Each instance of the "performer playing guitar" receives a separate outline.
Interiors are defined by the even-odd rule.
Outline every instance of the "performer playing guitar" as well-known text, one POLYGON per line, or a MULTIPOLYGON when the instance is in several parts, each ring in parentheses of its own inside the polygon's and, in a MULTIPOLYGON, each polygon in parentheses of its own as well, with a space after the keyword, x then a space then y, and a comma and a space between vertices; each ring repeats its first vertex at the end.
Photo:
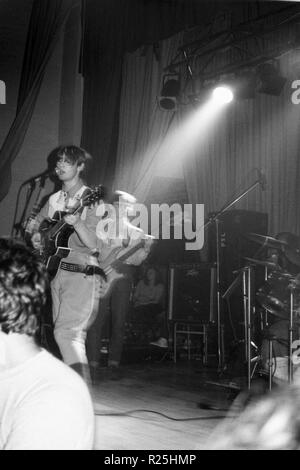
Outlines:
POLYGON ((83 181, 83 174, 91 157, 81 148, 72 145, 59 147, 56 151, 56 173, 62 184, 62 189, 51 196, 44 207, 37 216, 31 239, 35 249, 43 250, 42 239, 40 229, 45 220, 52 219, 55 212, 60 211, 65 212, 62 224, 67 224, 72 227, 73 232, 68 239, 67 257, 61 260, 58 271, 51 283, 52 305, 54 329, 54 335, 64 361, 71 366, 89 380, 85 347, 85 339, 87 329, 97 311, 99 298, 99 273, 97 244, 96 227, 99 219, 96 215, 96 207, 85 207, 81 210, 71 210, 80 205, 80 200, 84 199, 87 188, 83 181))
POLYGON ((97 229, 97 235, 99 239, 99 254, 100 266, 106 274, 107 281, 106 285, 107 291, 101 298, 98 316, 88 332, 87 341, 87 352, 94 378, 100 361, 100 345, 106 318, 111 314, 111 329, 108 364, 116 372, 119 365, 122 353, 125 322, 129 307, 130 298, 132 290, 135 267, 141 264, 147 257, 153 244, 153 238, 129 222, 129 212, 136 201, 132 195, 120 191, 116 191, 111 202, 114 208, 115 217, 112 218, 107 231, 99 232, 97 229))
POLYGON ((61 258, 66 258, 70 253, 71 249, 69 247, 69 239, 74 231, 74 227, 66 222, 65 217, 66 215, 70 214, 74 215, 82 213, 84 207, 89 206, 99 201, 103 195, 103 189, 101 185, 92 190, 86 188, 80 199, 78 199, 73 207, 69 208, 68 212, 56 211, 54 214, 52 219, 46 219, 42 221, 39 227, 39 232, 41 236, 41 248, 39 253, 46 265, 49 274, 51 278, 54 277, 60 265, 61 258))

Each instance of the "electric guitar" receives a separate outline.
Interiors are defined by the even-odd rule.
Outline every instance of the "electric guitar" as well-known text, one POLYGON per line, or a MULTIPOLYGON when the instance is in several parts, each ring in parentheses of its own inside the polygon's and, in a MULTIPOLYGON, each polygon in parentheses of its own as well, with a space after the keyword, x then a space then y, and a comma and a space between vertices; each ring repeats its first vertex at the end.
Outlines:
POLYGON ((38 251, 40 256, 47 268, 50 278, 53 278, 58 270, 61 259, 67 257, 71 250, 68 247, 69 236, 74 232, 74 227, 66 223, 64 219, 64 215, 68 214, 81 214, 84 208, 98 202, 104 195, 103 186, 99 185, 93 189, 88 188, 84 191, 82 196, 70 210, 66 212, 56 211, 52 219, 47 219, 42 222, 39 229, 41 236, 41 249, 38 251))
POLYGON ((145 239, 141 239, 136 245, 126 249, 125 250, 123 246, 114 248, 111 252, 105 259, 105 260, 99 263, 100 268, 104 271, 106 278, 106 282, 101 285, 102 294, 101 292, 101 298, 109 295, 117 279, 123 278, 124 274, 117 271, 117 265, 124 262, 137 251, 145 246, 145 239), (120 252, 126 250, 121 256, 120 252))

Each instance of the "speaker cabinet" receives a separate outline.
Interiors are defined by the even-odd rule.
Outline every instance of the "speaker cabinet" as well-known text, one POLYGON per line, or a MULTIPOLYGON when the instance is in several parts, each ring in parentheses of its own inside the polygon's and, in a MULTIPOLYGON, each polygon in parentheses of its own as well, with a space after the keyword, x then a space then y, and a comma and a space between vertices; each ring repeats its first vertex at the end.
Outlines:
POLYGON ((201 264, 171 264, 169 272, 169 292, 168 315, 169 320, 178 321, 186 321, 209 322, 215 320, 216 279, 216 268, 211 264, 203 263, 201 264))

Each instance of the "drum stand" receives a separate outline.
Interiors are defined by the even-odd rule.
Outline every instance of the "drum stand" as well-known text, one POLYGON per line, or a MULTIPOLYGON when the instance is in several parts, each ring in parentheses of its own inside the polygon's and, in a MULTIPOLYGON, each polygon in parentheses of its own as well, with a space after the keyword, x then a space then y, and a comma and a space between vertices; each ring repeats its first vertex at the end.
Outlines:
MULTIPOLYGON (((266 326, 267 328, 268 324, 268 311, 265 307, 264 310, 264 318, 262 318, 261 325, 261 331, 263 331, 266 326)), ((264 279, 266 283, 268 280, 269 271, 268 273, 268 268, 266 265, 265 270, 265 272, 264 279)))
POLYGON ((290 302, 289 323, 289 345, 288 366, 288 381, 290 385, 293 381, 293 356, 292 352, 293 336, 293 324, 294 302, 294 296, 295 286, 292 282, 289 286, 290 292, 290 302))
MULTIPOLYGON (((216 282, 216 286, 217 328, 218 350, 218 371, 221 372, 224 366, 224 346, 222 343, 222 333, 223 329, 222 318, 223 316, 221 298, 222 300, 221 289, 221 267, 220 244, 220 217, 234 205, 247 195, 258 186, 261 185, 261 178, 258 179, 234 199, 226 204, 219 212, 214 213, 212 217, 203 225, 203 229, 207 228, 211 224, 215 224, 216 242, 216 275, 217 279, 216 282)), ((251 343, 247 347, 247 351, 251 349, 251 343)), ((250 362, 250 353, 247 357, 250 362)), ((251 304, 252 302, 252 294, 251 296, 251 304)), ((249 365, 251 368, 251 363, 249 365)), ((249 279, 249 283, 251 282, 249 279)))
MULTIPOLYGON (((254 271, 253 266, 249 265, 242 269, 243 275, 243 301, 245 337, 245 356, 247 364, 247 388, 250 389, 252 376, 251 369, 251 343, 252 345, 251 336, 251 318, 254 306, 254 297, 253 293, 254 277, 254 271)), ((255 371, 256 366, 255 364, 254 371, 255 371)))
MULTIPOLYGON (((289 323, 288 332, 288 382, 290 385, 293 381, 293 327, 294 319, 293 321, 294 307, 294 296, 295 286, 292 282, 289 284, 290 296, 289 323)), ((277 338, 271 336, 267 339, 269 343, 268 360, 268 378, 269 390, 273 389, 272 388, 273 376, 273 340, 277 338)))
MULTIPOLYGON (((294 302, 294 293, 295 287, 292 283, 289 285, 290 293, 290 301, 289 322, 289 326, 288 343, 289 347, 288 356, 288 382, 290 385, 293 381, 293 353, 292 349, 293 341, 293 324, 294 302)), ((272 388, 273 378, 273 336, 267 339, 269 343, 268 360, 268 378, 269 392, 272 388)))

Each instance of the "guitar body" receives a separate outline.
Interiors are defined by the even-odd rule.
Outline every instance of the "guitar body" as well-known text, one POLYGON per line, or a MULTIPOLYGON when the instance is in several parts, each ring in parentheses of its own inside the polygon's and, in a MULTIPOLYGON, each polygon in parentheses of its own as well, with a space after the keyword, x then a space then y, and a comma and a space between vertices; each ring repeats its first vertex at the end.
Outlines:
POLYGON ((40 256, 45 264, 49 273, 51 279, 54 277, 59 267, 60 262, 62 258, 66 258, 70 252, 68 245, 70 235, 75 232, 73 226, 67 224, 64 220, 64 216, 67 214, 79 214, 82 212, 83 208, 99 201, 103 195, 103 189, 101 185, 92 190, 88 188, 85 190, 81 198, 71 210, 67 212, 56 211, 52 219, 47 219, 42 222, 39 229, 41 236, 41 241, 42 247, 40 251, 40 256))
POLYGON ((101 287, 101 298, 105 298, 109 296, 117 280, 124 277, 124 274, 120 273, 119 274, 116 270, 112 270, 107 274, 106 275, 106 281, 101 287))
POLYGON ((111 250, 109 254, 102 262, 100 260, 99 266, 104 272, 106 276, 106 282, 102 284, 101 289, 102 290, 101 297, 104 298, 109 296, 117 280, 124 277, 123 273, 118 272, 117 268, 118 264, 122 263, 145 245, 145 240, 142 240, 135 245, 135 246, 124 249, 124 247, 117 247, 111 250), (122 253, 120 256, 120 251, 122 253))
POLYGON ((58 220, 55 218, 52 220, 44 221, 40 228, 40 230, 42 241, 42 252, 41 256, 47 268, 49 275, 51 279, 55 276, 60 264, 61 259, 67 257, 70 252, 68 245, 70 235, 74 232, 74 228, 66 224, 63 229, 53 236, 53 229, 58 220))

